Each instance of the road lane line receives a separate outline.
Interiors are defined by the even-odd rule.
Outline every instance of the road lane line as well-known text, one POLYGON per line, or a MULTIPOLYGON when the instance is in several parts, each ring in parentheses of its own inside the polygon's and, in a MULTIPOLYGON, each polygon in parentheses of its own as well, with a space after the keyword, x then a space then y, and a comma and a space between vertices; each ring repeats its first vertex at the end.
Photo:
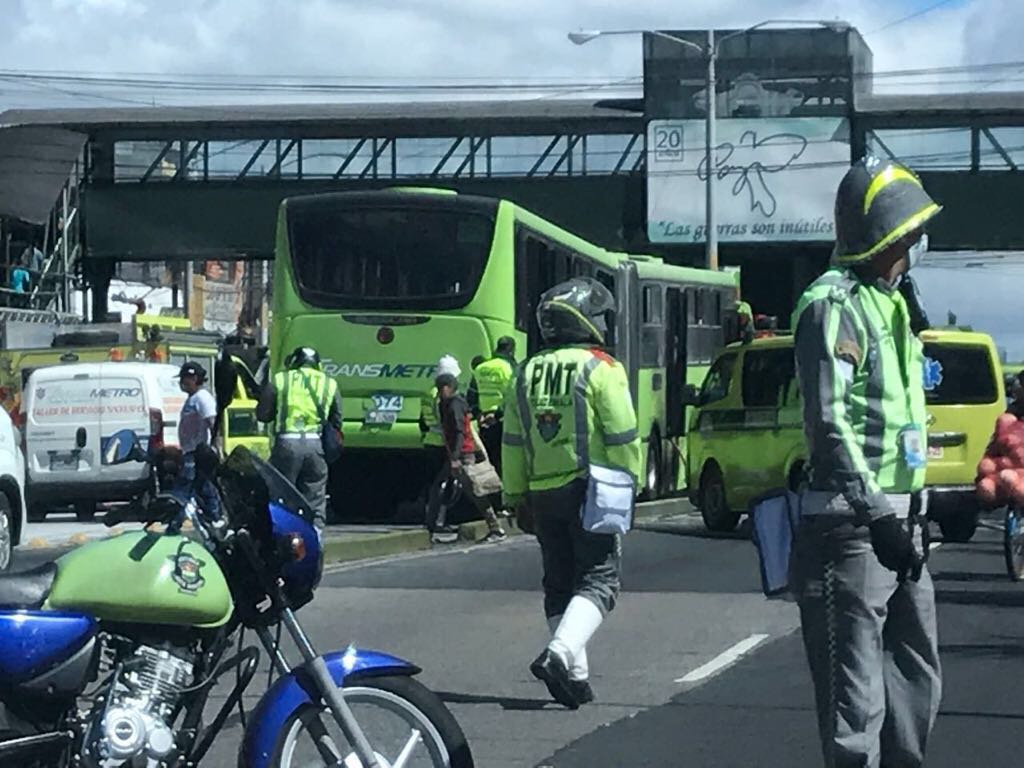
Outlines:
POLYGON ((734 645, 720 654, 710 661, 674 681, 678 683, 694 683, 709 677, 734 663, 768 638, 769 634, 753 634, 734 645))

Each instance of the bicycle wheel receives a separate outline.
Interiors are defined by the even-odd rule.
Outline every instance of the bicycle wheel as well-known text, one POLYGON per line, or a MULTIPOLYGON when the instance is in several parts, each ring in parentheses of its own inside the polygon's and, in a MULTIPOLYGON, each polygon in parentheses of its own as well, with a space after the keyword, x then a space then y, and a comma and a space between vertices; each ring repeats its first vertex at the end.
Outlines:
POLYGON ((1005 513, 1004 536, 1004 552, 1007 571, 1011 579, 1015 581, 1024 580, 1024 513, 1013 506, 1008 506, 1005 513))
MULTIPOLYGON (((411 677, 384 677, 362 679, 344 686, 345 698, 382 767, 401 765, 407 768, 473 768, 473 760, 464 735, 454 718, 437 696, 411 677)), ((306 706, 298 711, 286 724, 278 741, 274 765, 278 768, 320 768, 340 759, 343 765, 356 767, 362 765, 331 715, 318 707, 306 706), (334 756, 332 762, 325 760, 325 749, 334 756)))

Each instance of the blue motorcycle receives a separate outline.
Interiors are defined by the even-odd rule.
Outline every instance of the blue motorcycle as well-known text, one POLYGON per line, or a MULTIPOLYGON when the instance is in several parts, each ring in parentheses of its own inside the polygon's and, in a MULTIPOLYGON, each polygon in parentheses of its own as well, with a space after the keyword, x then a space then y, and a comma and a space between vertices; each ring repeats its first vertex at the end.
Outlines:
MULTIPOLYGON (((218 491, 221 512, 214 520, 196 499, 160 494, 147 505, 147 521, 165 523, 164 531, 144 530, 90 543, 32 571, 0 577, 0 766, 179 768, 199 765, 254 678, 262 652, 254 645, 242 646, 246 631, 253 632, 279 676, 248 715, 237 764, 246 768, 338 766, 350 768, 472 767, 472 755, 458 723, 437 696, 416 680, 417 666, 384 653, 353 648, 320 655, 302 629, 295 612, 312 600, 322 572, 323 548, 305 499, 275 469, 241 447, 222 463, 207 456, 200 472, 218 491), (302 657, 294 667, 279 644, 283 628, 302 657), (228 684, 227 698, 215 708, 210 695, 219 682, 228 684)), ((129 429, 105 439, 102 449, 105 464, 147 459, 135 435, 129 429)))

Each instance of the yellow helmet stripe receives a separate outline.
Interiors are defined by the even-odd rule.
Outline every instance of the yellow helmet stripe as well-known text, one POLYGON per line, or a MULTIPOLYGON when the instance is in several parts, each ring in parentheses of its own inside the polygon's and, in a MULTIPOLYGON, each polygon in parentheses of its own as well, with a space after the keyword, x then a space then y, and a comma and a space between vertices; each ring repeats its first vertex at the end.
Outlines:
POLYGON ((942 207, 935 203, 930 203, 923 209, 906 220, 887 234, 871 248, 861 253, 844 255, 835 257, 835 262, 841 264, 849 264, 868 260, 925 223, 940 211, 942 207))
POLYGON ((872 179, 865 194, 863 208, 864 215, 868 214, 875 198, 882 190, 894 182, 903 181, 922 187, 920 180, 913 174, 904 168, 894 165, 890 165, 872 179))
POLYGON ((594 334, 597 339, 603 338, 604 334, 584 315, 573 306, 563 301, 556 299, 550 301, 551 306, 566 311, 574 316, 590 330, 594 334))

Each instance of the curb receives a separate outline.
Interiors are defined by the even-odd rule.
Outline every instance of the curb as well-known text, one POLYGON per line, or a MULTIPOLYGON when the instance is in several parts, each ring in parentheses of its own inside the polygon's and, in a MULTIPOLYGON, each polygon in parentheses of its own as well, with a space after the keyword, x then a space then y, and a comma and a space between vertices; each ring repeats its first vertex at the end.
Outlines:
MULTIPOLYGON (((424 529, 407 531, 394 531, 385 533, 369 534, 351 533, 342 538, 333 538, 329 535, 325 537, 324 548, 324 565, 363 560, 434 549, 443 549, 452 545, 431 543, 430 532, 424 529)), ((476 543, 481 541, 489 534, 486 522, 481 520, 465 523, 458 526, 458 543, 476 543)), ((503 526, 509 537, 521 535, 523 532, 510 520, 503 520, 503 526)))

